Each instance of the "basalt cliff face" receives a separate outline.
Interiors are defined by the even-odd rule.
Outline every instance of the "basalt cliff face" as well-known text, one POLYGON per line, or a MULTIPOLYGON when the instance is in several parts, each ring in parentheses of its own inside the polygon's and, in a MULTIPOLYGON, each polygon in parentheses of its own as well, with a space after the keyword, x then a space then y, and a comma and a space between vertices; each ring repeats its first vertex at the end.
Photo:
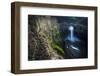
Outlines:
POLYGON ((64 57, 64 52, 62 48, 61 47, 61 38, 59 30, 59 25, 56 19, 57 18, 52 18, 49 16, 35 16, 29 15, 28 18, 28 60, 46 60, 51 59, 49 60, 54 59, 63 59, 64 57))

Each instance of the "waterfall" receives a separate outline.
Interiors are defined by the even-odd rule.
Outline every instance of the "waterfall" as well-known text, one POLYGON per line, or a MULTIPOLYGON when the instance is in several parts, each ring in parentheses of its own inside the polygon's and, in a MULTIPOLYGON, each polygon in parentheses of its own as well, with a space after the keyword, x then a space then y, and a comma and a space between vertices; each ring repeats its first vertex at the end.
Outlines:
POLYGON ((73 41, 74 41, 74 27, 73 26, 69 26, 70 36, 70 40, 73 41))

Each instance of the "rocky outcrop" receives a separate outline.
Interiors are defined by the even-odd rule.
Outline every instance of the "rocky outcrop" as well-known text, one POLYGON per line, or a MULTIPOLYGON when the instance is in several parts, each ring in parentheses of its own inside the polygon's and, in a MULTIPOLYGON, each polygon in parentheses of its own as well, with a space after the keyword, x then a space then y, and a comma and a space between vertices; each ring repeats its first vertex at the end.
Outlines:
MULTIPOLYGON (((63 57, 63 56, 58 54, 56 49, 53 49, 51 45, 52 41, 53 43, 52 36, 52 32, 50 32, 54 30, 51 30, 52 26, 53 23, 53 25, 57 25, 55 18, 54 20, 53 18, 53 22, 51 18, 50 20, 50 17, 36 16, 32 17, 31 15, 29 18, 28 34, 28 59, 31 60, 41 60, 56 59, 62 59, 63 57)), ((56 41, 57 38, 54 37, 56 41)))

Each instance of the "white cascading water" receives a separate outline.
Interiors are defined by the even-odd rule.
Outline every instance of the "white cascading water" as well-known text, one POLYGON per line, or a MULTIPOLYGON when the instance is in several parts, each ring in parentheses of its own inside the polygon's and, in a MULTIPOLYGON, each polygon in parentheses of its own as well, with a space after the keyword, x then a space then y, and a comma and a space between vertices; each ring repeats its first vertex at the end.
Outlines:
POLYGON ((72 26, 69 27, 70 33, 70 39, 73 43, 74 39, 74 27, 72 26))

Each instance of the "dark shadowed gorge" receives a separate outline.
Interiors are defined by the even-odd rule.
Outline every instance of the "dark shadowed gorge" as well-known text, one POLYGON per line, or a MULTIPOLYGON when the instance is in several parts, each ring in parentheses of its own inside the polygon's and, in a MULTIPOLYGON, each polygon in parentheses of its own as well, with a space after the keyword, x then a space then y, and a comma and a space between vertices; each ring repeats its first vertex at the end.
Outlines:
POLYGON ((80 58, 87 58, 87 31, 88 33, 87 28, 87 18, 85 17, 68 17, 52 16, 44 16, 40 15, 42 16, 34 15, 28 15, 28 60, 50 60, 63 59, 80 58), (73 31, 71 33, 73 32, 73 34, 74 34, 72 38, 69 37, 73 35, 70 35, 70 30, 69 31, 70 26, 72 26, 71 28, 73 31))

